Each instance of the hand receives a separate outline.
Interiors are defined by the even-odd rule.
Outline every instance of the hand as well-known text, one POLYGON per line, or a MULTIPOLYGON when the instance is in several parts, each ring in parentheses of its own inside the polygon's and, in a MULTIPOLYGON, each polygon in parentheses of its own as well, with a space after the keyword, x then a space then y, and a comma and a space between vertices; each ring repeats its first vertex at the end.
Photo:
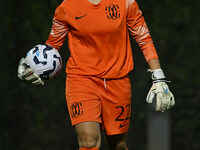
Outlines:
POLYGON ((175 105, 175 102, 173 94, 171 93, 168 87, 167 82, 170 82, 166 80, 165 81, 165 77, 163 71, 161 69, 157 69, 152 71, 150 70, 152 73, 153 84, 148 94, 146 99, 147 103, 152 103, 154 99, 155 101, 156 99, 156 111, 159 111, 164 112, 169 109, 174 105, 175 105))
POLYGON ((26 59, 22 58, 18 66, 18 77, 22 80, 24 80, 30 82, 35 85, 44 85, 44 83, 40 77, 35 73, 34 73, 33 69, 27 66, 26 63, 26 59))

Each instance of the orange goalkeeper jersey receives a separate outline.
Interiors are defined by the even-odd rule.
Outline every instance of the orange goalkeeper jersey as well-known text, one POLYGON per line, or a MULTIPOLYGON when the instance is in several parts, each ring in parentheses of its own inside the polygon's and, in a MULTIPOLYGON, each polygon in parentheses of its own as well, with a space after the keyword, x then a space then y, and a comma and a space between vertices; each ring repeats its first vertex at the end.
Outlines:
POLYGON ((134 0, 103 0, 97 5, 91 3, 87 0, 64 0, 61 5, 57 7, 53 20, 52 28, 48 39, 46 43, 47 44, 59 50, 63 44, 66 37, 68 37, 68 43, 71 56, 67 62, 66 71, 69 74, 89 75, 107 79, 112 78, 120 78, 126 76, 133 68, 132 52, 129 37, 129 31, 140 47, 146 60, 158 58, 154 45, 147 26, 136 1, 134 0))

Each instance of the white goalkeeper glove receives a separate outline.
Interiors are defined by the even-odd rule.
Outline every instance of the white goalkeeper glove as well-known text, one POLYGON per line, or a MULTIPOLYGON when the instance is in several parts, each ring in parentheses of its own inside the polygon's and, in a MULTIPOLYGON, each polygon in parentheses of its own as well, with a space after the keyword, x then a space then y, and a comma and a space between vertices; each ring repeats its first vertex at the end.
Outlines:
POLYGON ((174 105, 175 105, 175 102, 173 94, 171 93, 168 87, 167 82, 171 82, 165 79, 165 76, 162 70, 163 69, 150 70, 149 68, 148 72, 149 70, 152 74, 153 85, 152 86, 148 94, 146 99, 147 103, 152 103, 154 99, 156 102, 156 106, 155 110, 158 111, 164 112, 169 109, 174 105))
POLYGON ((40 77, 35 73, 34 73, 33 69, 27 66, 26 63, 26 59, 22 58, 20 61, 19 65, 18 66, 18 77, 22 80, 24 80, 30 82, 35 85, 44 85, 44 83, 40 77))

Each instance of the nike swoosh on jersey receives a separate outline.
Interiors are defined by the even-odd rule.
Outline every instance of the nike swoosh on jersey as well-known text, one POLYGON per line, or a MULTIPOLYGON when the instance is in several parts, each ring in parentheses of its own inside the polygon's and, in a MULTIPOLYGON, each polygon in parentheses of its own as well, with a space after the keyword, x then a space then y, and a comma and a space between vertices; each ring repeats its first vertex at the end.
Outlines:
POLYGON ((75 19, 77 20, 82 18, 86 16, 86 14, 81 16, 76 16, 75 19))

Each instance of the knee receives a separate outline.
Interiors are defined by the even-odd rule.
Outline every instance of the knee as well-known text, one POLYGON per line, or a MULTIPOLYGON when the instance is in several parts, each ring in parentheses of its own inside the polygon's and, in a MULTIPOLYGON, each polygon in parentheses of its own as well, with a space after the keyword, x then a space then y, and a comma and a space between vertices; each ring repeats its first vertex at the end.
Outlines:
POLYGON ((83 123, 77 124, 75 127, 78 137, 79 147, 83 147, 87 148, 98 147, 98 148, 100 147, 101 139, 100 134, 100 130, 99 123, 97 122, 85 122, 83 123))
POLYGON ((83 133, 85 134, 78 135, 79 145, 81 147, 96 147, 98 142, 99 142, 100 138, 98 134, 94 133, 93 134, 83 133))

